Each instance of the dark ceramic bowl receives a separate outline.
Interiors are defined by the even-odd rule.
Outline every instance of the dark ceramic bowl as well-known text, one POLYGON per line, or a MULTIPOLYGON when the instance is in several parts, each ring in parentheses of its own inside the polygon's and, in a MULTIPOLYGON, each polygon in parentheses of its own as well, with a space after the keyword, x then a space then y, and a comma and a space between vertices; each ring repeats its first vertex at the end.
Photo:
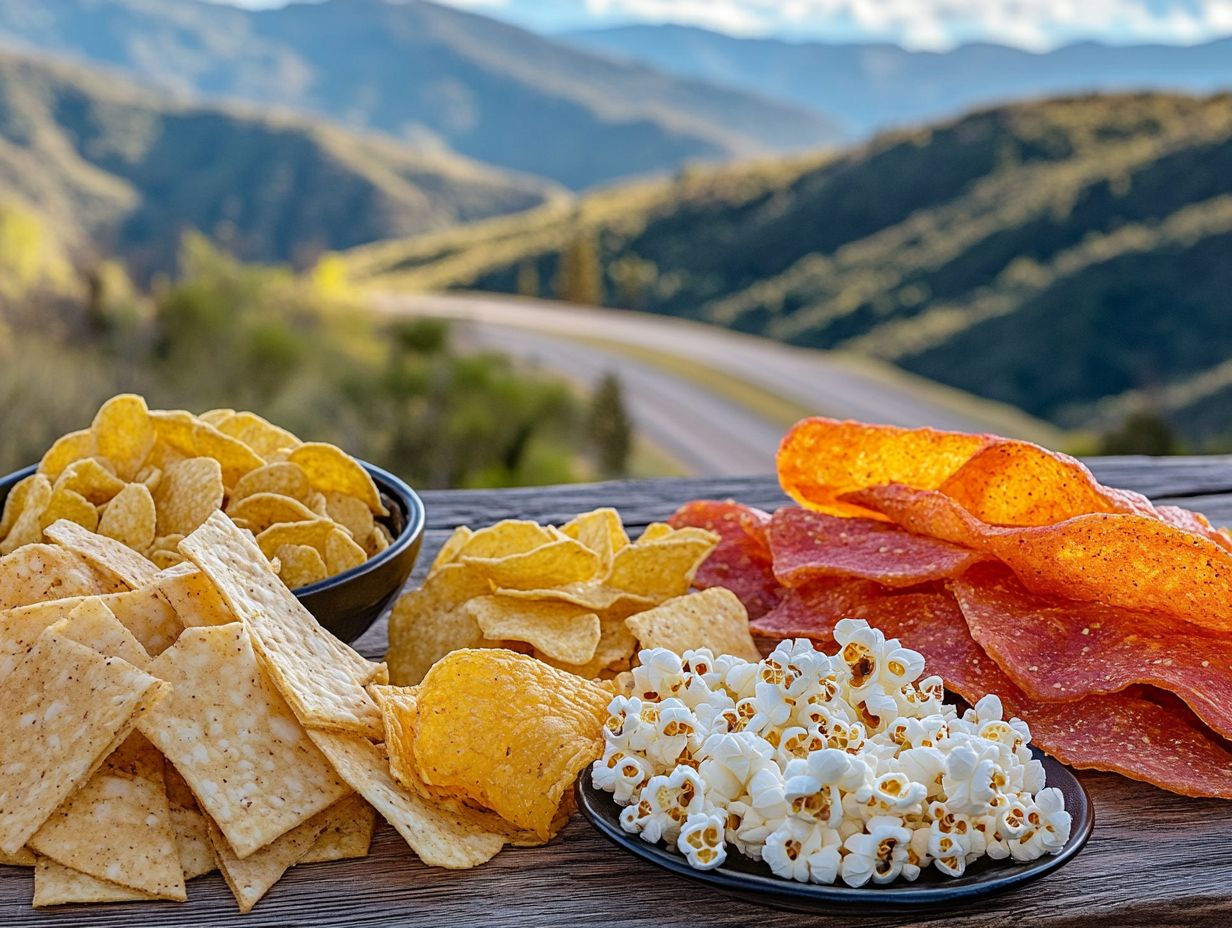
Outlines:
MULTIPOLYGON (((389 530, 394 539, 389 547, 363 564, 342 573, 294 591, 296 595, 322 625, 343 641, 352 642, 362 635, 375 621, 401 588, 413 569, 421 546, 425 523, 425 510, 419 497, 404 481, 380 468, 361 462, 374 480, 389 516, 379 519, 389 530)), ((13 485, 35 471, 34 465, 0 479, 0 509, 13 485)))

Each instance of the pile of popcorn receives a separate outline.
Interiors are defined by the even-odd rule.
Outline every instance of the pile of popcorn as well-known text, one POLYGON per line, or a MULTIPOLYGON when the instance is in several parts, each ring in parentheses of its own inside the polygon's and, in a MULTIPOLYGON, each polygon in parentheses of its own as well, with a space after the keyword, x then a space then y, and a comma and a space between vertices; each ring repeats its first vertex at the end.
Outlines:
POLYGON ((860 620, 844 619, 834 629, 839 651, 830 657, 804 639, 782 641, 767 659, 754 663, 701 649, 679 655, 661 648, 641 652, 630 695, 613 698, 605 728, 605 754, 592 768, 594 786, 613 793, 625 831, 677 848, 694 868, 709 869, 722 865, 729 845, 750 858, 764 861, 777 876, 797 881, 858 886, 916 879, 928 865, 956 878, 979 857, 1027 861, 1062 850, 1072 826, 1059 789, 1044 787, 1044 770, 1029 750, 1030 732, 1021 720, 1003 720, 1000 699, 991 694, 961 715, 944 702, 941 678, 923 677, 924 658, 860 620))

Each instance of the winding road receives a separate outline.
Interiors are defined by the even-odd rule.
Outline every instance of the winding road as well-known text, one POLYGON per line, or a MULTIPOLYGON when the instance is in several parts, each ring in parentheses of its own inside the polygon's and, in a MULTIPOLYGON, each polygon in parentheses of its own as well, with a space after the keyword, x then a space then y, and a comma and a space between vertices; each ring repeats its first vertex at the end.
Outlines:
POLYGON ((608 370, 620 374, 627 405, 640 435, 674 459, 688 474, 730 476, 769 473, 773 468, 773 455, 784 429, 782 416, 775 417, 714 389, 685 370, 659 361, 673 357, 756 390, 764 397, 781 398, 785 407, 833 416, 902 425, 1000 433, 1040 441, 1057 441, 1054 429, 1011 408, 983 401, 840 353, 805 349, 689 321, 642 313, 577 306, 492 294, 373 294, 373 308, 384 314, 443 318, 467 323, 462 336, 474 344, 501 350, 589 387, 608 370))

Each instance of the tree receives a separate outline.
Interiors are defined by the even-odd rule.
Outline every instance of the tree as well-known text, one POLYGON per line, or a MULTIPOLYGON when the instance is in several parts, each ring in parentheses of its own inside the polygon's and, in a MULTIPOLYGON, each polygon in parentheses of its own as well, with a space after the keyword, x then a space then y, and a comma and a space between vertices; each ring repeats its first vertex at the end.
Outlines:
POLYGON ((540 284, 537 264, 534 259, 528 259, 519 264, 516 281, 516 290, 519 295, 536 298, 540 296, 540 284))
POLYGON ((598 244, 593 234, 580 233, 561 253, 556 281, 557 298, 566 302, 587 305, 601 305, 603 297, 602 271, 599 254, 598 244))
POLYGON ((615 374, 608 372, 602 377, 592 397, 587 422, 588 439, 594 451, 599 472, 606 478, 626 476, 628 468, 628 460, 631 453, 633 426, 625 406, 621 381, 615 374))
POLYGON ((1143 409, 1129 414, 1120 427, 1104 435, 1101 443, 1100 454, 1134 454, 1161 455, 1175 454, 1181 451, 1176 434, 1162 414, 1152 409, 1143 409))

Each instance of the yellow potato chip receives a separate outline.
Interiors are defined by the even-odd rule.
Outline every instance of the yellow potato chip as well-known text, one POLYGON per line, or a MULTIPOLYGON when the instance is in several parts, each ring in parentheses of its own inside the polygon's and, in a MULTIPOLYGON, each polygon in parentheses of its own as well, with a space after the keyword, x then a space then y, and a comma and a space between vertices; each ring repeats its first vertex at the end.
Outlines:
POLYGON ((93 434, 95 452, 115 465, 116 475, 125 480, 132 480, 154 447, 156 435, 149 411, 143 398, 133 394, 121 394, 105 402, 94 418, 91 428, 93 434))
POLYGON ((587 581, 594 577, 600 565, 599 556, 576 540, 563 537, 526 552, 488 558, 462 554, 461 561, 482 571, 496 586, 517 589, 538 588, 587 581))
POLYGON ((402 685, 418 683, 436 661, 454 649, 481 646, 483 635, 476 622, 464 607, 469 600, 492 593, 492 585, 480 572, 464 564, 454 562, 430 574, 421 587, 402 595, 391 612, 388 629, 389 647, 386 657, 392 682, 402 685))
POLYGON ((517 600, 495 595, 474 598, 467 603, 466 608, 486 638, 497 640, 513 640, 529 643, 537 650, 557 660, 572 664, 582 664, 593 658, 601 636, 599 615, 569 603, 517 600))
POLYGON ((270 493, 293 498, 307 505, 312 489, 307 476, 299 466, 288 462, 277 462, 267 464, 244 475, 234 486, 231 498, 233 504, 251 495, 258 493, 270 493))
POLYGON ((606 572, 610 567, 613 554, 630 543, 618 512, 612 508, 600 508, 577 516, 561 527, 560 531, 565 535, 579 541, 596 554, 600 560, 600 570, 606 572))
POLYGON ((350 792, 309 739, 282 697, 265 678, 241 623, 185 629, 177 643, 149 664, 149 672, 171 683, 172 693, 139 722, 140 731, 162 751, 190 786, 203 810, 217 823, 237 855, 247 856, 326 808, 350 792), (290 778, 297 786, 288 788, 290 778))
POLYGON ((238 856, 214 822, 207 820, 207 829, 220 871, 238 904, 241 914, 249 912, 255 905, 312 846, 326 826, 325 811, 283 834, 268 844, 242 858, 238 856))
MULTIPOLYGON (((150 416, 159 439, 172 449, 187 458, 208 457, 218 461, 225 485, 233 486, 247 473, 263 466, 266 462, 255 452, 241 441, 223 433, 211 425, 182 410, 151 412, 150 416)), ((159 462, 164 471, 168 468, 159 462)), ((174 463, 174 457, 167 464, 174 463)))
POLYGON ((54 483, 53 490, 68 489, 77 492, 95 505, 102 505, 111 499, 125 487, 125 483, 95 458, 85 458, 74 462, 64 469, 54 483))
POLYGON ((273 524, 257 535, 256 542, 266 557, 273 557, 278 548, 284 545, 307 545, 315 548, 324 555, 325 544, 332 533, 337 530, 337 526, 330 520, 322 518, 313 518, 308 520, 273 524))
POLYGON ((664 539, 672 536, 676 530, 671 527, 668 523, 656 522, 648 525, 644 530, 637 540, 639 543, 648 542, 664 539))
MULTIPOLYGON (((102 598, 92 597, 85 600, 64 618, 49 626, 53 633, 91 648, 103 655, 118 657, 139 668, 147 667, 151 656, 127 627, 121 623, 102 598)), ((77 866, 68 861, 60 860, 72 866, 77 866)), ((43 850, 49 856, 57 856, 43 850)))
POLYGON ((680 654, 689 649, 709 648, 715 655, 729 654, 751 662, 762 659, 749 631, 747 612, 735 594, 721 586, 669 600, 655 608, 630 617, 624 622, 637 638, 642 648, 665 648, 680 654))
POLYGON ((112 592, 123 587, 105 580, 80 556, 68 548, 42 544, 30 544, 0 559, 0 610, 53 600, 112 592))
POLYGON ((355 541, 362 543, 371 533, 375 524, 372 512, 362 500, 335 492, 323 493, 326 511, 329 517, 347 530, 355 541))
POLYGON ((327 578, 331 575, 321 554, 316 548, 306 545, 283 544, 274 552, 281 565, 280 576, 289 589, 296 590, 327 578))
POLYGON ((614 555, 612 566, 605 581, 607 585, 633 593, 650 597, 659 602, 688 592, 697 569, 717 544, 718 536, 704 530, 693 528, 674 530, 669 530, 669 534, 657 533, 648 541, 645 534, 635 543, 623 548, 614 555))
POLYGON ((226 507, 227 514, 235 520, 244 519, 257 534, 276 523, 291 523, 316 520, 316 514, 296 498, 268 492, 260 492, 248 495, 226 507))
POLYGON ((146 465, 139 471, 133 482, 144 484, 152 493, 156 490, 160 483, 162 478, 162 471, 159 467, 151 465, 146 465))
POLYGON ((28 845, 39 854, 91 876, 157 897, 179 901, 187 899, 163 776, 163 760, 156 750, 139 734, 132 734, 110 755, 79 791, 70 796, 50 817, 29 840, 28 845))
POLYGON ((77 461, 95 454, 95 440, 93 430, 85 429, 65 434, 57 439, 43 456, 36 472, 52 480, 56 480, 68 466, 77 461))
POLYGON ((302 444, 290 452, 288 460, 304 469, 313 488, 323 493, 335 492, 357 498, 366 504, 371 511, 379 515, 387 515, 374 482, 366 470, 362 466, 340 449, 332 445, 314 442, 302 444))
POLYGON ((61 520, 47 527, 44 534, 56 544, 76 553, 106 580, 111 580, 113 588, 97 592, 112 592, 117 582, 131 589, 136 589, 152 581, 158 570, 152 562, 120 542, 89 531, 71 522, 61 520))
POLYGON ((216 512, 195 532, 182 542, 179 549, 206 575, 253 636, 253 642, 268 675, 305 725, 341 729, 380 736, 380 713, 361 685, 372 677, 373 665, 324 629, 275 574, 259 548, 221 512, 216 512))
POLYGON ((603 672, 627 668, 636 650, 637 642, 632 632, 627 628, 623 619, 615 619, 600 615, 601 635, 593 657, 587 662, 580 665, 559 661, 541 652, 536 655, 546 663, 570 673, 590 679, 598 678, 603 672))
POLYGON ((389 547, 392 542, 389 532, 384 525, 376 524, 364 542, 364 549, 369 557, 374 557, 389 547))
POLYGON ((336 575, 365 563, 367 556, 363 548, 358 545, 346 531, 340 528, 336 528, 327 536, 324 548, 326 565, 330 575, 336 575))
POLYGON ((91 531, 95 530, 99 521, 99 512, 85 497, 71 489, 62 487, 54 490, 47 506, 40 517, 40 525, 45 530, 47 526, 62 519, 75 523, 91 531))
POLYGON ((40 517, 50 501, 53 491, 51 482, 43 474, 33 474, 16 484, 6 500, 3 516, 0 520, 0 556, 7 555, 24 545, 35 543, 41 540, 43 528, 40 517))
POLYGON ((157 511, 157 535, 165 535, 173 533, 187 535, 197 528, 213 512, 221 509, 225 492, 222 470, 218 462, 211 457, 194 457, 169 466, 165 471, 154 498, 157 511))
POLYGON ((296 865, 367 857, 375 824, 376 812, 361 795, 356 794, 343 799, 321 814, 326 821, 325 827, 310 849, 297 861, 296 865))
POLYGON ((197 418, 217 428, 224 422, 236 415, 236 410, 229 408, 216 408, 201 413, 197 418))
POLYGON ((334 765, 340 775, 395 828, 425 864, 453 869, 466 869, 480 865, 495 856, 505 844, 504 836, 484 830, 448 809, 442 808, 396 782, 390 772, 388 759, 377 746, 361 736, 345 733, 314 730, 309 734, 334 765))
POLYGON ((154 544, 157 516, 154 499, 146 484, 138 482, 126 485, 106 506, 97 524, 98 533, 114 539, 138 551, 145 551, 154 544))
POLYGON ((288 431, 272 424, 263 418, 251 412, 234 412, 220 422, 212 423, 219 431, 242 442, 263 458, 267 459, 272 455, 286 449, 294 448, 302 444, 298 438, 288 431))
POLYGON ((40 724, 11 724, 0 742, 0 851, 15 854, 61 803, 81 786, 116 746, 126 738, 137 720, 167 688, 161 681, 119 658, 107 658, 80 644, 44 630, 23 661, 6 678, 0 694, 0 715, 9 720, 38 719, 40 724))
POLYGON ((654 599, 606 586, 600 582, 564 584, 550 588, 519 590, 500 588, 496 591, 501 595, 522 600, 541 600, 575 604, 597 613, 622 613, 622 617, 651 607, 657 603, 654 599))
POLYGON ((452 559, 458 559, 464 556, 480 558, 500 558, 513 554, 528 552, 558 539, 545 527, 529 520, 503 520, 494 524, 467 534, 456 541, 453 536, 446 545, 446 550, 453 546, 452 559))
POLYGON ((157 897, 108 882, 77 871, 44 857, 39 857, 35 865, 33 906, 37 908, 67 904, 104 903, 151 900, 157 897))
POLYGON ((211 872, 217 869, 217 862, 209 836, 206 817, 201 811, 188 785, 170 763, 165 763, 164 768, 166 788, 180 866, 186 881, 211 872))
POLYGON ((435 664, 419 686, 413 750, 420 776, 430 785, 458 789, 472 801, 490 809, 514 825, 548 837, 561 803, 580 771, 603 753, 602 728, 613 693, 607 686, 569 674, 527 656, 496 649, 455 651, 435 664))
POLYGON ((429 573, 433 573, 442 567, 455 562, 460 553, 475 533, 468 526, 459 526, 451 534, 438 551, 429 568, 429 573))

